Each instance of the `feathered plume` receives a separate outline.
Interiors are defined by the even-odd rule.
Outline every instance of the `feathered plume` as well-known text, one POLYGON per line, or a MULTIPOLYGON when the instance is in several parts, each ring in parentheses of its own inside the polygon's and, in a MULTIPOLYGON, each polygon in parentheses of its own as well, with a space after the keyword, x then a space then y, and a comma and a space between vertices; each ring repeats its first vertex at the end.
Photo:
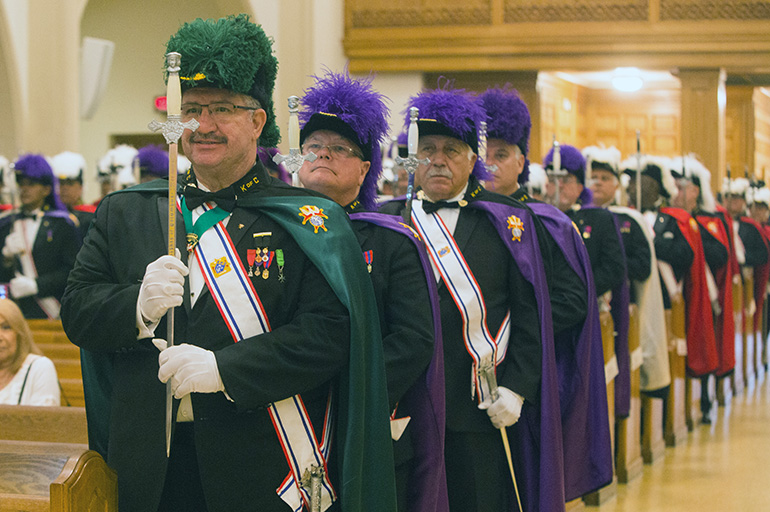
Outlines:
POLYGON ((267 121, 260 137, 260 144, 266 147, 276 147, 280 139, 280 133, 275 122, 273 94, 278 65, 272 50, 272 41, 257 24, 251 23, 247 15, 241 14, 215 20, 211 19, 205 20, 199 18, 189 23, 185 23, 167 43, 167 52, 177 52, 182 54, 180 76, 183 91, 196 86, 205 86, 226 89, 251 96, 258 101, 267 114, 267 121))
POLYGON ((299 116, 302 125, 301 134, 301 142, 314 131, 321 129, 331 130, 351 140, 362 150, 365 161, 370 161, 370 168, 360 189, 358 198, 365 209, 374 209, 376 205, 377 182, 382 170, 382 160, 380 145, 385 141, 388 129, 388 121, 389 111, 385 103, 386 98, 372 88, 372 77, 361 79, 353 79, 348 75, 347 70, 339 74, 328 71, 321 77, 315 77, 316 83, 305 91, 301 101, 302 107, 299 116))
MULTIPOLYGON (((478 136, 480 123, 487 120, 487 116, 481 105, 473 95, 462 89, 452 89, 453 82, 441 77, 438 89, 424 91, 417 95, 410 98, 404 113, 405 117, 405 127, 408 128, 410 121, 408 108, 415 107, 419 108, 419 118, 418 123, 420 135, 444 135, 459 139, 469 145, 474 153, 478 154, 478 136)), ((479 157, 471 173, 480 180, 490 179, 490 175, 479 157)))
POLYGON ((583 149, 582 153, 586 161, 586 169, 590 176, 594 164, 600 165, 600 167, 611 172, 617 177, 619 174, 619 168, 621 161, 621 154, 619 150, 613 146, 608 148, 601 146, 590 146, 583 149))
POLYGON ((82 181, 83 173, 87 165, 84 157, 80 154, 68 151, 66 151, 56 155, 48 161, 55 175, 60 180, 69 179, 82 181))
POLYGON ((671 160, 671 172, 691 181, 700 188, 700 194, 699 205, 702 210, 706 212, 713 213, 716 207, 716 203, 711 188, 711 173, 692 153, 683 157, 679 156, 671 160))
POLYGON ((57 210, 66 210, 66 208, 59 198, 59 190, 58 181, 54 175, 50 165, 45 157, 39 154, 27 154, 19 157, 13 164, 18 179, 23 178, 27 178, 45 185, 51 186, 51 193, 45 198, 45 203, 50 209, 57 210))
POLYGON ((488 117, 487 135, 488 139, 501 139, 510 144, 518 146, 525 158, 525 163, 523 169, 518 178, 518 183, 522 184, 527 181, 530 163, 527 157, 530 133, 532 124, 528 107, 519 95, 518 91, 509 84, 505 84, 503 87, 491 88, 481 94, 479 98, 488 117))
MULTIPOLYGON (((585 179, 586 161, 581 152, 576 147, 565 144, 560 145, 561 169, 565 170, 571 174, 575 175, 581 184, 585 184, 585 179)), ((543 167, 548 170, 553 168, 552 162, 553 160, 553 146, 547 154, 543 161, 543 167)))
MULTIPOLYGON (((670 200, 677 197, 678 191, 675 180, 671 173, 671 160, 667 157, 651 155, 641 155, 640 164, 641 164, 642 174, 651 177, 658 183, 660 190, 660 195, 670 200)), ((637 160, 636 156, 632 156, 621 162, 620 167, 622 172, 635 178, 637 167, 637 160)))
POLYGON ((155 145, 148 145, 139 149, 136 158, 138 161, 139 169, 141 174, 148 174, 162 178, 168 178, 168 167, 169 159, 168 152, 164 150, 161 146, 155 145))

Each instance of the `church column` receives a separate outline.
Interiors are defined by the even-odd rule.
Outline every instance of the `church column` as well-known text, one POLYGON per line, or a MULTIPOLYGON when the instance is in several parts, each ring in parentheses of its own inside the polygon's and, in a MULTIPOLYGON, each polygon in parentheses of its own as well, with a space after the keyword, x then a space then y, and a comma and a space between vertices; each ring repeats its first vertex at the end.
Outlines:
POLYGON ((753 99, 754 87, 742 85, 727 87, 726 124, 726 163, 730 166, 732 177, 745 176, 747 169, 750 175, 754 172, 755 136, 755 115, 753 99))
POLYGON ((726 103, 725 80, 726 74, 723 69, 679 69, 679 76, 681 83, 681 145, 683 153, 695 153, 712 173, 712 188, 718 190, 725 172, 725 107, 726 103))
POLYGON ((84 2, 80 0, 59 0, 52 2, 45 0, 29 0, 28 32, 29 42, 28 116, 24 123, 23 152, 40 152, 50 155, 66 150, 78 151, 79 142, 79 83, 80 15, 84 2))

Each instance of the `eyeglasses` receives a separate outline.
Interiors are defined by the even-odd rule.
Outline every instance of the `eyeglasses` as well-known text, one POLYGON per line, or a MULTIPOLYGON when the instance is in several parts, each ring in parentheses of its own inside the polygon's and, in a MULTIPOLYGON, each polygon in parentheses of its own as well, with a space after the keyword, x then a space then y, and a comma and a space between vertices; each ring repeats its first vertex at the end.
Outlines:
POLYGON ((324 145, 317 143, 303 144, 302 150, 303 154, 307 154, 311 152, 317 155, 323 149, 327 149, 334 157, 343 158, 355 157, 363 160, 364 158, 363 154, 359 151, 353 148, 344 145, 336 144, 324 145))
POLYGON ((206 108, 210 117, 216 122, 225 122, 231 120, 238 109, 254 111, 261 107, 251 107, 238 105, 228 102, 217 102, 209 104, 185 103, 181 105, 181 114, 183 123, 192 119, 199 120, 204 108, 206 108))

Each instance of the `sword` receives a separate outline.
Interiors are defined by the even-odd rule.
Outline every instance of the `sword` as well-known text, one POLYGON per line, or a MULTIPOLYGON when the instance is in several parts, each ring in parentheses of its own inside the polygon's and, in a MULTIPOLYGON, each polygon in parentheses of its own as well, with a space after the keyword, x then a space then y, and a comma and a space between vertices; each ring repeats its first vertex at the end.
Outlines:
MULTIPOLYGON (((480 376, 487 384, 492 402, 499 400, 499 391, 496 379, 495 366, 493 361, 490 361, 485 364, 481 365, 478 370, 480 376)), ((514 469, 509 442, 507 434, 506 427, 499 428, 501 435, 503 444, 514 488, 519 509, 522 512, 524 511, 521 501, 514 469)))
MULTIPOLYGON (((179 74, 181 59, 181 53, 171 52, 166 55, 168 76, 167 89, 167 122, 163 123, 153 120, 147 127, 154 132, 160 130, 169 146, 169 155, 168 224, 168 255, 175 256, 176 252, 176 203, 177 181, 178 141, 186 128, 195 131, 199 126, 198 120, 192 119, 184 123, 181 122, 181 88, 179 74)), ((173 396, 169 380, 166 386, 166 448, 167 458, 170 454, 173 396)), ((174 345, 174 308, 170 308, 167 312, 167 348, 174 345)))
POLYGON ((479 143, 478 141, 479 149, 479 153, 478 157, 484 162, 487 170, 492 174, 496 173, 498 169, 497 165, 486 165, 487 155, 487 123, 483 121, 480 123, 479 134, 479 143))
POLYGON ((300 483, 304 487, 309 487, 310 500, 309 503, 309 512, 322 512, 322 483, 325 472, 323 466, 311 465, 308 471, 306 469, 300 483))
POLYGON ((428 165, 431 161, 427 158, 421 159, 417 159, 417 149, 419 138, 419 130, 417 122, 419 113, 419 109, 415 107, 410 107, 410 123, 407 134, 408 146, 408 158, 396 157, 396 163, 404 168, 408 174, 408 182, 406 194, 406 202, 403 217, 405 223, 411 225, 411 217, 412 205, 414 194, 414 186, 415 172, 420 164, 428 165))
POLYGON ((641 163, 640 136, 640 130, 636 130, 636 159, 637 163, 636 176, 636 181, 635 185, 636 189, 636 208, 638 212, 642 213, 641 200, 641 178, 642 174, 641 163))
POLYGON ((288 131, 289 143, 289 155, 283 155, 279 153, 274 155, 273 160, 278 166, 283 163, 292 176, 292 186, 299 186, 299 179, 298 172, 305 161, 313 162, 318 157, 312 152, 302 156, 299 142, 300 134, 298 114, 299 104, 299 99, 296 95, 288 97, 289 117, 289 127, 288 131))
POLYGON ((553 146, 552 169, 545 172, 549 176, 549 180, 553 176, 555 188, 553 201, 554 201, 555 206, 559 207, 560 197, 560 187, 559 178, 568 174, 566 171, 562 171, 561 166, 560 144, 556 139, 555 135, 553 135, 553 146))

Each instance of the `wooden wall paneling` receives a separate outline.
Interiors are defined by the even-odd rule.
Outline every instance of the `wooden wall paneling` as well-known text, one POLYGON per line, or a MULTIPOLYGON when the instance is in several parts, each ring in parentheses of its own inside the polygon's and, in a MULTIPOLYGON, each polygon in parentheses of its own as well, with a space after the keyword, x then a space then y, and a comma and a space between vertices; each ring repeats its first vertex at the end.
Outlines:
POLYGON ((762 176, 766 183, 770 182, 770 89, 765 88, 763 89, 758 88, 753 92, 754 116, 755 140, 754 157, 754 168, 757 176, 762 176))
POLYGON ((754 148, 755 144, 754 137, 755 114, 753 102, 754 87, 749 86, 731 86, 726 88, 727 103, 725 110, 725 143, 726 163, 730 165, 732 177, 744 176, 747 168, 758 176, 757 170, 754 166, 754 148))

